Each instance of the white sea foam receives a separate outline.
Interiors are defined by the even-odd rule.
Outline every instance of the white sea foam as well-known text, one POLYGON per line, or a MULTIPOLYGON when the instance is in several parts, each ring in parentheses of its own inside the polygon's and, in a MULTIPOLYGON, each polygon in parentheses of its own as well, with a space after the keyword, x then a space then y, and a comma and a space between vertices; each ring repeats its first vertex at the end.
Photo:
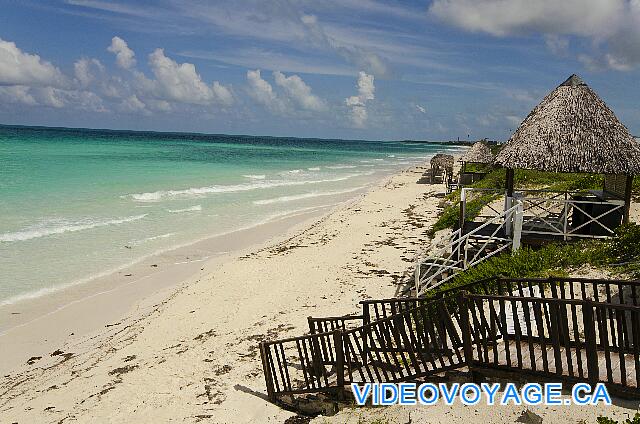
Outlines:
POLYGON ((170 213, 180 213, 191 212, 202 211, 202 206, 200 205, 196 205, 188 208, 180 209, 171 210, 173 209, 168 209, 166 210, 170 213))
POLYGON ((308 184, 319 184, 327 182, 336 182, 359 176, 368 175, 367 173, 355 173, 333 178, 322 179, 318 180, 308 180, 288 181, 284 180, 268 181, 256 181, 251 183, 232 185, 218 185, 185 189, 181 190, 162 190, 154 192, 139 193, 122 196, 124 198, 129 197, 136 201, 145 202, 155 202, 166 198, 181 197, 201 197, 209 194, 242 192, 247 191, 273 188, 277 187, 307 185, 308 184))
POLYGON ((306 168, 310 171, 320 171, 320 167, 308 167, 310 168, 306 168))
POLYGON ((62 219, 49 220, 43 223, 15 232, 0 234, 0 242, 11 242, 22 241, 70 232, 74 232, 113 225, 118 225, 139 220, 147 216, 148 214, 132 216, 120 218, 104 220, 86 219, 75 221, 70 221, 62 219))
POLYGON ((266 177, 267 176, 263 174, 259 175, 254 175, 251 174, 247 175, 243 175, 243 177, 253 180, 264 180, 266 177))
POLYGON ((151 241, 168 238, 173 236, 177 234, 172 232, 173 233, 168 233, 156 236, 153 236, 138 240, 133 241, 129 243, 129 244, 137 246, 145 243, 151 241))
POLYGON ((285 176, 290 175, 294 175, 299 174, 303 171, 300 169, 295 169, 291 170, 285 171, 279 173, 279 175, 285 176))
POLYGON ((350 169, 357 168, 357 166, 355 165, 333 165, 331 166, 326 166, 327 169, 350 169))
POLYGON ((257 205, 265 205, 277 203, 282 203, 312 198, 345 194, 360 190, 367 186, 361 186, 353 188, 344 190, 326 191, 315 191, 307 193, 296 195, 284 196, 273 198, 254 201, 253 203, 257 205))

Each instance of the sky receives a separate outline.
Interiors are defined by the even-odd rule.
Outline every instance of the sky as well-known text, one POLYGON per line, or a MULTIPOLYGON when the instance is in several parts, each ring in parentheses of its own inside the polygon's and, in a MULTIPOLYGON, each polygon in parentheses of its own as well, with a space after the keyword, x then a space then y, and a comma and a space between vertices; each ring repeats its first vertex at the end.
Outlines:
POLYGON ((536 104, 570 75, 576 72, 601 96, 633 134, 640 135, 640 0, 443 0, 421 1, 344 0, 160 0, 156 1, 50 0, 0 0, 0 123, 10 124, 331 138, 444 140, 507 139, 536 104))

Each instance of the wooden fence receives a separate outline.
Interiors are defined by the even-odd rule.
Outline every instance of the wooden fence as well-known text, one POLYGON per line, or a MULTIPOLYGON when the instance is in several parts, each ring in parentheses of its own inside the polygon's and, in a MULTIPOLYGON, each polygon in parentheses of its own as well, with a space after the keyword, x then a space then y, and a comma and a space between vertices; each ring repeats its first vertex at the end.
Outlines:
POLYGON ((582 279, 578 278, 523 279, 491 278, 433 294, 431 298, 400 298, 362 301, 362 315, 309 319, 310 335, 261 343, 260 349, 269 398, 275 402, 285 395, 315 392, 333 393, 339 397, 346 386, 352 383, 412 381, 454 369, 466 368, 471 371, 497 369, 570 382, 604 382, 614 392, 640 398, 640 308, 636 294, 640 291, 640 281, 582 279))

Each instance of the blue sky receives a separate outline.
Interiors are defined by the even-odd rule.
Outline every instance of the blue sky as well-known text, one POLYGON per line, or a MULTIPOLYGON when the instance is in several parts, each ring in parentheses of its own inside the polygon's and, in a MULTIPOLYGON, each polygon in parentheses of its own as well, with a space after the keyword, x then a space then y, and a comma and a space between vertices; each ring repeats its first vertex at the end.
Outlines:
POLYGON ((114 2, 98 0, 0 1, 0 123, 17 124, 339 138, 404 139, 507 138, 534 105, 573 72, 583 76, 635 135, 640 135, 640 0, 565 0, 560 6, 556 0, 446 0, 420 1, 332 0, 241 0, 229 1, 177 0, 114 2))

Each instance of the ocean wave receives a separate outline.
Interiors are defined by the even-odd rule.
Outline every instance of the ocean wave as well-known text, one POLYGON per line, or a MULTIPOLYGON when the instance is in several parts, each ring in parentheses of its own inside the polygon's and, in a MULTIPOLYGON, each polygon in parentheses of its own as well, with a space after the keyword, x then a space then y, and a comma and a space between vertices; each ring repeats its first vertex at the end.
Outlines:
POLYGON ((282 180, 270 181, 257 181, 252 183, 233 185, 218 185, 185 189, 181 190, 162 190, 154 192, 138 193, 126 195, 121 197, 125 198, 129 197, 136 201, 143 202, 156 202, 165 198, 182 197, 201 197, 208 194, 227 193, 231 193, 265 189, 288 186, 295 186, 313 184, 319 184, 327 182, 334 182, 343 181, 355 177, 369 175, 366 173, 355 173, 338 177, 316 180, 309 180, 287 181, 282 180))
POLYGON ((266 177, 267 176, 263 174, 259 175, 255 175, 249 174, 247 175, 243 175, 243 177, 253 180, 264 180, 266 177))
POLYGON ((170 213, 182 213, 189 212, 202 211, 202 206, 200 205, 196 205, 188 208, 180 209, 171 210, 173 209, 168 209, 166 210, 170 213))
POLYGON ((307 168, 307 170, 312 171, 320 171, 320 167, 311 167, 307 168))
POLYGON ((145 218, 148 214, 132 216, 122 218, 103 220, 85 219, 77 221, 57 220, 50 220, 42 224, 15 232, 0 234, 0 242, 10 242, 23 241, 53 235, 57 235, 69 232, 76 232, 101 227, 113 225, 118 225, 139 220, 145 218))
POLYGON ((357 168, 357 166, 355 165, 335 165, 331 166, 327 166, 324 168, 331 169, 350 169, 357 168))
POLYGON ((256 205, 265 205, 277 203, 282 203, 312 198, 345 194, 360 190, 367 186, 361 186, 359 187, 351 188, 351 189, 328 191, 315 191, 301 194, 297 195, 283 196, 274 198, 259 200, 252 202, 256 205))
POLYGON ((285 171, 279 173, 279 175, 285 176, 290 175, 294 175, 299 174, 303 171, 300 169, 295 169, 291 170, 285 171))
POLYGON ((172 232, 173 233, 168 233, 156 236, 153 236, 138 240, 134 240, 128 244, 133 245, 137 246, 145 243, 151 241, 155 240, 168 238, 173 236, 177 234, 172 232))

